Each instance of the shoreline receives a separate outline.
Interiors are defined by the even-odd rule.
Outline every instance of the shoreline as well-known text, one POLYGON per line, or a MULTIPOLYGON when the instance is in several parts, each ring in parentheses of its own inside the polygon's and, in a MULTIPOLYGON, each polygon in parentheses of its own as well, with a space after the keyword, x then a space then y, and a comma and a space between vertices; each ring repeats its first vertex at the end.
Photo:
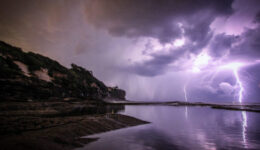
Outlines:
POLYGON ((90 104, 82 102, 69 103, 65 102, 36 102, 30 103, 13 102, 9 103, 0 103, 0 109, 3 108, 0 114, 1 123, 0 121, 0 139, 1 149, 6 150, 25 150, 30 149, 47 150, 51 149, 58 150, 68 150, 83 146, 88 143, 98 139, 84 139, 80 137, 84 136, 119 129, 134 126, 146 124, 150 122, 143 121, 136 118, 120 114, 112 113, 125 108, 122 106, 111 106, 100 104, 90 104))
POLYGON ((147 102, 129 101, 106 101, 104 102, 108 104, 119 105, 154 105, 171 106, 194 106, 209 107, 213 109, 223 109, 230 110, 245 111, 256 112, 260 113, 260 104, 224 104, 211 103, 201 102, 193 102, 175 101, 157 102, 147 102))

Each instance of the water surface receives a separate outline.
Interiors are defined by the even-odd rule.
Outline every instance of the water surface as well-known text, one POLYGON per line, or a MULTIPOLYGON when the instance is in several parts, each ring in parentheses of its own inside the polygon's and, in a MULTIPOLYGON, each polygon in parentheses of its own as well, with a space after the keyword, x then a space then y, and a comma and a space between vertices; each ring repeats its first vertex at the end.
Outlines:
POLYGON ((91 143, 80 149, 89 150, 162 150, 185 149, 200 150, 207 149, 205 150, 226 149, 260 149, 260 113, 213 109, 206 107, 184 107, 162 106, 126 106, 124 111, 120 112, 123 114, 129 115, 143 120, 151 122, 150 124, 127 128, 89 136, 87 137, 96 137, 101 138, 95 142, 91 143))

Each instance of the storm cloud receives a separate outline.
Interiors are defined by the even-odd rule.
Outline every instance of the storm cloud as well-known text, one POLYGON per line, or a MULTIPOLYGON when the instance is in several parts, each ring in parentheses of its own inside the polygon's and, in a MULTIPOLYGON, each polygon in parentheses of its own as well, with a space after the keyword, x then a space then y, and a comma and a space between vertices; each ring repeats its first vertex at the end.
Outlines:
MULTIPOLYGON (((103 0, 90 0, 87 4, 86 11, 87 19, 96 26, 108 29, 110 33, 116 35, 120 36, 139 37, 151 37, 158 38, 162 42, 170 42, 176 38, 181 36, 181 32, 180 28, 177 23, 185 20, 187 27, 191 30, 195 30, 202 31, 201 35, 202 34, 206 34, 202 32, 208 28, 202 30, 203 26, 201 28, 201 21, 205 21, 203 16, 196 16, 197 13, 204 13, 203 15, 211 14, 214 16, 210 16, 212 21, 215 17, 219 15, 226 15, 232 13, 232 7, 231 9, 232 0, 221 1, 215 0, 211 1, 203 0, 164 0, 160 1, 154 0, 141 1, 137 0, 113 0, 109 1, 103 0), (200 26, 200 29, 196 29, 200 26)), ((193 39, 199 36, 191 36, 193 39)))
MULTIPOLYGON (((162 45, 173 42, 174 40, 185 37, 185 47, 180 50, 176 50, 176 48, 172 48, 168 53, 162 52, 164 51, 150 54, 143 54, 151 56, 151 59, 144 61, 134 63, 128 67, 130 72, 131 72, 146 76, 162 75, 168 69, 168 65, 179 60, 177 59, 183 57, 187 52, 196 54, 200 53, 205 46, 207 46, 213 35, 213 33, 210 28, 210 25, 216 17, 223 16, 228 16, 232 14, 232 0, 222 1, 193 1, 187 0, 183 1, 175 0, 177 1, 167 0, 160 1, 154 0, 144 1, 126 0, 120 1, 114 0, 110 1, 100 0, 98 1, 88 1, 86 9, 87 20, 99 28, 106 28, 113 36, 126 36, 132 38, 142 38, 148 37, 157 39, 162 45)), ((180 70, 181 66, 176 66, 171 69, 180 70)))
POLYGON ((260 38, 260 24, 258 21, 257 27, 252 29, 247 29, 240 37, 240 43, 235 46, 230 50, 231 56, 232 57, 249 60, 256 60, 260 58, 260 42, 259 44, 260 38))
MULTIPOLYGON (((183 99, 182 87, 187 84, 187 90, 192 100, 215 99, 227 88, 227 84, 234 87, 236 83, 232 72, 220 73, 212 73, 217 67, 230 62, 255 62, 260 59, 260 8, 260 4, 258 0, 245 1, 241 0, 150 0, 143 1, 137 0, 80 0, 76 1, 66 0, 28 0, 24 1, 14 0, 2 0, 0 7, 0 39, 6 42, 22 48, 26 51, 33 51, 47 56, 57 60, 62 64, 68 67, 70 63, 75 63, 93 71, 94 75, 110 86, 118 86, 126 90, 128 99, 153 100, 162 100, 183 99), (196 74, 192 71, 201 71, 196 74)), ((257 65, 253 65, 239 70, 242 80, 248 82, 247 89, 254 89, 254 95, 259 92, 259 85, 257 65)), ((227 99, 235 97, 236 88, 227 99)))

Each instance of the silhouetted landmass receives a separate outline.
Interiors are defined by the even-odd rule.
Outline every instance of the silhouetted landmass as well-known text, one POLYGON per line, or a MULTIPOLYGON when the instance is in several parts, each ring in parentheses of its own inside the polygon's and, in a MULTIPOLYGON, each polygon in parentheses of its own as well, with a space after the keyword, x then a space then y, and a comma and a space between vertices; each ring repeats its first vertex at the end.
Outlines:
POLYGON ((61 150, 66 149, 72 149, 97 139, 82 139, 81 136, 132 126, 148 123, 147 122, 131 117, 114 113, 124 109, 124 105, 109 105, 103 102, 104 99, 110 101, 125 101, 125 92, 117 87, 108 87, 102 82, 93 76, 93 73, 73 63, 69 69, 61 65, 56 61, 44 56, 30 52, 24 52, 20 49, 0 41, 0 126, 0 141, 1 149, 16 149, 33 149, 44 150, 57 149, 61 150))
POLYGON ((39 100, 70 100, 74 98, 78 99, 93 100, 100 100, 105 98, 118 99, 125 99, 125 91, 117 88, 118 87, 107 87, 105 84, 94 77, 92 72, 85 69, 75 64, 72 64, 70 69, 67 68, 61 65, 56 61, 42 55, 30 52, 24 53, 20 48, 14 47, 10 45, 0 41, 0 97, 1 101, 6 100, 18 101, 39 100))

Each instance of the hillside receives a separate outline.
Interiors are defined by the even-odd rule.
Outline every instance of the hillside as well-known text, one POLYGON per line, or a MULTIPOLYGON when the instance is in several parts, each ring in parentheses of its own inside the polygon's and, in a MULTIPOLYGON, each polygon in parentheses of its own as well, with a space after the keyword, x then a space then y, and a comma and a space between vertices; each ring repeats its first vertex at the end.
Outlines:
POLYGON ((94 77, 92 72, 85 69, 75 64, 71 64, 71 68, 67 68, 61 65, 56 61, 42 55, 31 52, 23 52, 21 48, 14 47, 4 42, 0 41, 0 95, 1 101, 21 101, 64 100, 82 99, 83 100, 99 100, 107 98, 112 99, 125 99, 125 91, 121 90, 116 87, 108 87, 101 81, 94 77))

